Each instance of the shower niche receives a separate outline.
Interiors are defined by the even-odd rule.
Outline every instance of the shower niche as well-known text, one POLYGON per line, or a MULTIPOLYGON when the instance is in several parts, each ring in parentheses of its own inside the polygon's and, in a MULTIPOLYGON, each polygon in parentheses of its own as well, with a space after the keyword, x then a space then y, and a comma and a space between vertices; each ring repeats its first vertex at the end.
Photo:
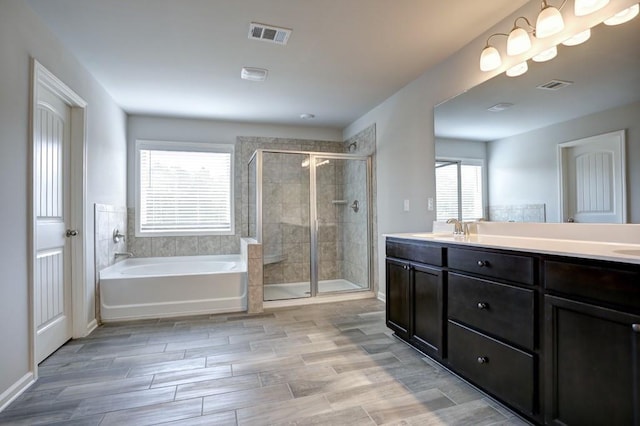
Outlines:
POLYGON ((346 292, 369 291, 371 283, 371 189, 371 157, 348 154, 273 150, 257 150, 249 160, 248 205, 248 234, 263 244, 264 301, 304 298, 346 292))

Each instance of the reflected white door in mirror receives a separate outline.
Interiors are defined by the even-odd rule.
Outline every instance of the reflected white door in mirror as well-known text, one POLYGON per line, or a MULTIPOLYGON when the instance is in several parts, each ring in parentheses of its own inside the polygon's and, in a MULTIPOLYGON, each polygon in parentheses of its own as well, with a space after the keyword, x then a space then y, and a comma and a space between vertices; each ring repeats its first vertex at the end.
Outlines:
POLYGON ((618 131, 558 144, 559 186, 561 216, 565 222, 614 223, 626 223, 625 140, 625 130, 618 131))

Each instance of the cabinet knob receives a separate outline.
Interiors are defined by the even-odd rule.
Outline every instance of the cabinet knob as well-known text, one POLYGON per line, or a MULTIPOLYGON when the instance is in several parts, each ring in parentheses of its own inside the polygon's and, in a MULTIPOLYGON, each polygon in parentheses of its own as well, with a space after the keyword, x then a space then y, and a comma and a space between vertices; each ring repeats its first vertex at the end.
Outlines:
POLYGON ((477 263, 478 267, 485 267, 489 265, 489 263, 488 261, 478 260, 477 263))
POLYGON ((482 356, 477 358, 477 362, 480 364, 485 364, 489 362, 489 361, 488 357, 487 357, 482 356))
POLYGON ((484 310, 488 309, 489 305, 487 303, 483 302, 478 302, 477 305, 478 309, 483 310, 484 310))
POLYGON ((633 324, 632 326, 632 330, 635 332, 640 333, 640 324, 633 324))

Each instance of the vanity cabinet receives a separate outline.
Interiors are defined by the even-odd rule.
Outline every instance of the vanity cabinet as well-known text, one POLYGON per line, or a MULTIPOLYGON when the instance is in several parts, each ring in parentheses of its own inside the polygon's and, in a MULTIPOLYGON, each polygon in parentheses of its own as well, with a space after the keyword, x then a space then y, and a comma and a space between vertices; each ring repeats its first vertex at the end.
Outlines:
POLYGON ((545 262, 545 336, 546 340, 545 373, 546 420, 548 424, 640 425, 640 268, 607 262, 600 262, 596 265, 555 259, 545 262))
POLYGON ((387 324, 403 339, 536 424, 569 425, 640 425, 640 265, 635 264, 504 249, 486 248, 463 243, 407 240, 387 238, 387 324))
POLYGON ((435 245, 421 244, 399 241, 390 241, 387 243, 386 278, 387 293, 386 318, 387 326, 393 330, 397 336, 407 341, 425 353, 437 359, 442 359, 443 337, 443 273, 441 268, 443 259, 443 248, 435 245))
POLYGON ((482 249, 468 249, 449 247, 447 251, 448 279, 447 309, 448 315, 448 364, 462 376, 529 416, 535 416, 538 405, 536 372, 538 367, 536 324, 536 290, 533 286, 536 282, 536 258, 482 249))

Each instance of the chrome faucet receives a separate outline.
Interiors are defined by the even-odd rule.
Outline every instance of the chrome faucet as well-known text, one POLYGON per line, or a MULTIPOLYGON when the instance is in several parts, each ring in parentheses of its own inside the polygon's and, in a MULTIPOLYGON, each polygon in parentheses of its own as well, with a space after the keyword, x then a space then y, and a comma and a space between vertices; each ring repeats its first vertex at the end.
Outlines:
POLYGON ((463 229, 462 223, 457 219, 455 218, 451 218, 446 221, 446 223, 450 224, 454 224, 454 230, 453 234, 456 235, 464 235, 465 233, 463 229))
POLYGON ((129 252, 116 252, 114 253, 114 257, 117 261, 118 257, 123 257, 130 258, 134 257, 133 253, 129 252))

